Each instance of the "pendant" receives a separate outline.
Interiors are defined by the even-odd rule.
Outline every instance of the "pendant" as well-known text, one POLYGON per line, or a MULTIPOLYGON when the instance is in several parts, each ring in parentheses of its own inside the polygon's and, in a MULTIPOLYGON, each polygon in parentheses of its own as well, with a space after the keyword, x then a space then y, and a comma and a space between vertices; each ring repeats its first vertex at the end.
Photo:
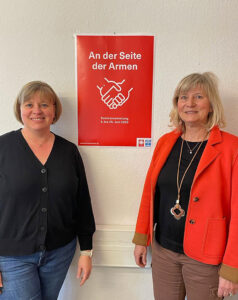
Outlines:
POLYGON ((185 212, 181 207, 179 203, 179 200, 176 200, 176 204, 170 209, 171 214, 173 215, 176 220, 180 220, 182 216, 183 217, 185 216, 185 212), (178 213, 177 214, 177 209, 180 212, 178 213))
POLYGON ((189 153, 192 154, 192 151, 190 149, 189 153))

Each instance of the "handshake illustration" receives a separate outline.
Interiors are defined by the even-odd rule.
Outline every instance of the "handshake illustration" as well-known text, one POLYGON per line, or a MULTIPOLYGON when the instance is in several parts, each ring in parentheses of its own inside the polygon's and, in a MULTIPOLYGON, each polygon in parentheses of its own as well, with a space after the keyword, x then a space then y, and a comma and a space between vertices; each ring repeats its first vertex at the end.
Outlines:
POLYGON ((101 99, 109 108, 110 109, 116 109, 121 106, 129 99, 130 95, 130 93, 133 89, 134 88, 130 88, 125 94, 125 96, 122 92, 122 88, 121 86, 125 81, 125 79, 120 82, 116 82, 112 80, 108 80, 107 78, 104 78, 107 83, 109 84, 107 89, 105 86, 105 84, 100 87, 98 85, 97 88, 99 89, 101 97, 101 99))

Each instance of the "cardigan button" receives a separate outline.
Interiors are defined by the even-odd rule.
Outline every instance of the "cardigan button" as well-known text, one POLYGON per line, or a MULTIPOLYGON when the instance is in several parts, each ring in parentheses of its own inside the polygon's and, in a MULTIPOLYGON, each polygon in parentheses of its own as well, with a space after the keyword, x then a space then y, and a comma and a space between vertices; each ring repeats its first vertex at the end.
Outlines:
POLYGON ((41 172, 42 174, 46 173, 46 169, 44 168, 40 170, 42 171, 41 172))
POLYGON ((44 193, 47 192, 48 188, 47 190, 47 187, 43 187, 42 190, 44 193))
POLYGON ((199 197, 194 197, 193 200, 194 202, 198 202, 199 201, 199 197))
POLYGON ((195 224, 195 220, 194 219, 190 219, 189 222, 191 224, 195 224))

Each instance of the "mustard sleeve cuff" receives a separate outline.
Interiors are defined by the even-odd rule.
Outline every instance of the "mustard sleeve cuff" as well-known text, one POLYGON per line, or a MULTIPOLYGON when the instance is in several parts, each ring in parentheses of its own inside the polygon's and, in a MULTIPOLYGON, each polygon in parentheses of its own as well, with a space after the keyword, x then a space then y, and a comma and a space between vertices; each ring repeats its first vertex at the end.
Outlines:
POLYGON ((223 278, 228 280, 234 283, 238 283, 238 268, 236 268, 223 264, 222 264, 220 269, 219 271, 219 275, 223 278))
POLYGON ((147 234, 143 234, 136 232, 135 232, 132 242, 137 245, 146 246, 147 246, 147 234))

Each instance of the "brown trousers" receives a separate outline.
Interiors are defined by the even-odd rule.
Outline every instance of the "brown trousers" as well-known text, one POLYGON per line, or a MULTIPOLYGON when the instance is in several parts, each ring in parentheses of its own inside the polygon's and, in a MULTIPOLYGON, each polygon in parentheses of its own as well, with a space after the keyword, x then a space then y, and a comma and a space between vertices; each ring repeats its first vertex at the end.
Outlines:
POLYGON ((186 295, 188 300, 215 300, 222 299, 217 296, 218 284, 219 279, 218 272, 219 266, 205 264, 194 260, 183 254, 173 252, 162 247, 155 241, 154 241, 152 249, 152 268, 153 284, 155 300, 184 300, 186 295))

